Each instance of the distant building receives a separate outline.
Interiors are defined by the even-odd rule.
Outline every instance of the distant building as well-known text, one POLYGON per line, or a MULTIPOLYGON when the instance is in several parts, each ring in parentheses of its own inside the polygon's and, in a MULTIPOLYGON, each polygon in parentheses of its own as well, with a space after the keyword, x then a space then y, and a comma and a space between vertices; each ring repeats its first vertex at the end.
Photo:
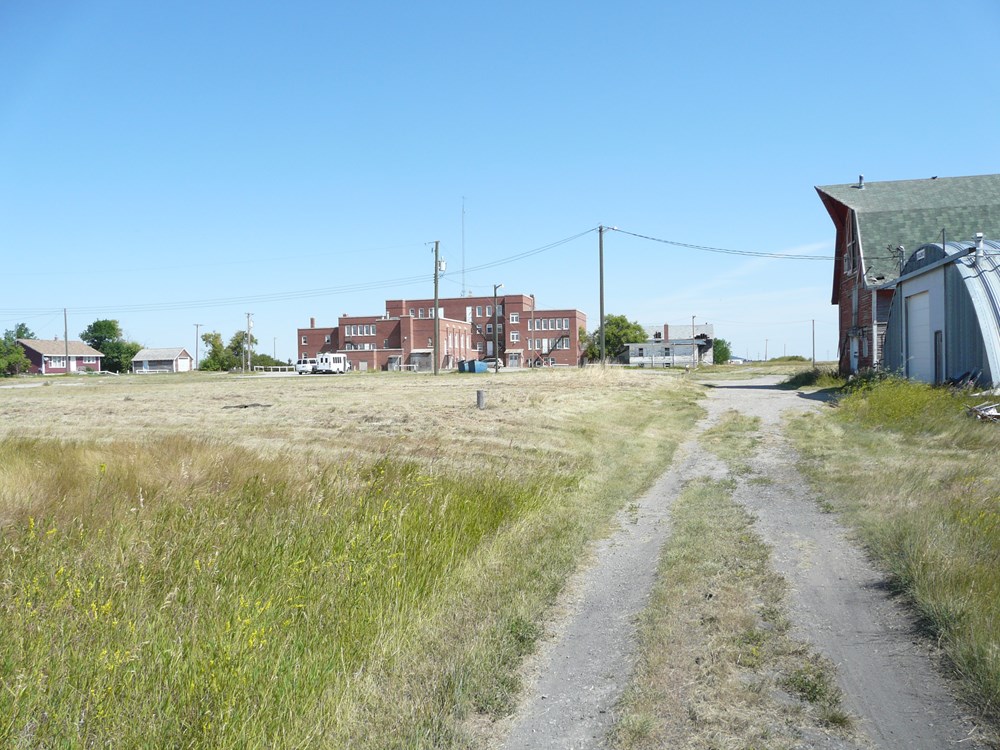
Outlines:
POLYGON ((1000 175, 978 176, 880 182, 865 182, 862 176, 856 183, 815 187, 836 228, 836 237, 832 303, 839 306, 839 368, 844 375, 880 365, 883 359, 886 328, 893 291, 892 283, 899 275, 905 257, 915 249, 936 240, 971 241, 979 231, 990 237, 1000 237, 1000 175))
POLYGON ((103 354, 99 351, 80 341, 20 339, 16 342, 22 346, 30 362, 29 373, 52 374, 59 374, 94 371, 100 371, 103 354))
POLYGON ((586 329, 586 316, 578 310, 536 309, 533 296, 517 295, 497 295, 495 306, 493 296, 439 298, 436 312, 433 299, 386 300, 384 315, 341 315, 336 327, 317 327, 315 318, 310 318, 310 328, 298 328, 299 358, 309 358, 327 350, 345 353, 354 369, 410 370, 433 371, 435 317, 439 323, 439 369, 455 369, 459 361, 499 356, 507 367, 576 365, 581 359, 580 330, 586 329))
POLYGON ((190 372, 193 368, 193 357, 183 348, 143 348, 132 358, 132 373, 167 373, 190 372))
POLYGON ((935 384, 962 379, 987 385, 1000 383, 1000 242, 979 239, 974 242, 953 242, 923 245, 912 254, 894 283, 895 291, 890 307, 885 345, 885 367, 913 379, 935 384))
POLYGON ((688 367, 714 363, 713 350, 714 327, 710 324, 696 325, 665 325, 661 328, 648 329, 649 336, 645 342, 628 344, 623 352, 619 353, 619 360, 625 364, 642 367, 688 367))

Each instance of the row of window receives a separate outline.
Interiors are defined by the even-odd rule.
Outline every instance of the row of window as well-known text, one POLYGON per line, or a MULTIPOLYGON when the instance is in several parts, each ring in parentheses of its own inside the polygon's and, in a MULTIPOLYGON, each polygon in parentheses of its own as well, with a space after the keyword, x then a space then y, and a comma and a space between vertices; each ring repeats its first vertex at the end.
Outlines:
MULTIPOLYGON (((413 308, 409 308, 409 315, 412 317, 417 317, 421 319, 427 318, 434 319, 434 308, 413 308)), ((438 313, 439 317, 445 317, 443 308, 438 308, 438 313)))
MULTIPOLYGON (((484 307, 482 306, 476 306, 475 311, 475 317, 480 318, 484 317, 488 318, 492 318, 494 314, 492 305, 488 305, 484 307), (485 310, 485 316, 484 313, 484 308, 485 310)), ((500 317, 504 315, 503 304, 498 304, 496 310, 497 317, 500 317)), ((519 314, 515 313, 512 313, 512 318, 511 322, 513 323, 517 322, 514 318, 519 314)))
POLYGON ((552 319, 544 318, 528 320, 528 330, 570 330, 569 318, 556 318, 552 319))
POLYGON ((570 350, 570 340, 566 337, 562 337, 554 340, 549 338, 539 339, 528 338, 527 342, 529 350, 545 352, 558 349, 570 350))
POLYGON ((353 324, 344 326, 345 332, 345 336, 372 336, 376 335, 376 324, 353 324))

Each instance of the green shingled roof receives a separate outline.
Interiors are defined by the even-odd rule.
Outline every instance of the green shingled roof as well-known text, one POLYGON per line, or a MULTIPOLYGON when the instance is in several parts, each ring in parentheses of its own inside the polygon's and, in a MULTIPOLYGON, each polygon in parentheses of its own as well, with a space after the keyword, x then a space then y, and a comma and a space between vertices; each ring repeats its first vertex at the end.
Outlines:
POLYGON ((854 210, 857 214, 866 274, 870 281, 881 275, 888 281, 898 276, 898 264, 888 248, 904 247, 906 256, 922 244, 941 241, 941 233, 944 228, 947 241, 972 239, 976 232, 983 232, 987 239, 1000 239, 1000 175, 978 176, 880 182, 866 182, 861 190, 857 183, 816 187, 818 191, 854 210))

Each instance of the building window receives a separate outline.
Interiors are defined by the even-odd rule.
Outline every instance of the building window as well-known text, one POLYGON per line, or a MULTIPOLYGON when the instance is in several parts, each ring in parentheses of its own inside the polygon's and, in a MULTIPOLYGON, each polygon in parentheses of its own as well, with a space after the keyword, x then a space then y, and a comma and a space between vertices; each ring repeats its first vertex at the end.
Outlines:
POLYGON ((307 345, 308 343, 308 338, 306 334, 301 337, 301 341, 302 345, 307 345))
POLYGON ((486 313, 486 317, 492 317, 493 313, 492 308, 493 307, 488 305, 485 309, 486 313))
POLYGON ((541 322, 541 330, 548 330, 548 319, 543 319, 539 322, 541 322))
POLYGON ((324 341, 327 345, 328 344, 331 342, 331 336, 328 334, 324 336, 324 341))
POLYGON ((503 316, 504 312, 503 305, 503 303, 498 303, 497 308, 497 315, 499 316, 503 316))
POLYGON ((569 318, 564 318, 563 321, 563 329, 566 330, 570 330, 569 322, 569 318))
POLYGON ((504 324, 499 322, 497 324, 497 332, 502 335, 504 331, 504 324))
POLYGON ((511 343, 519 343, 520 339, 519 331, 515 330, 510 330, 510 339, 511 343))
POLYGON ((432 337, 428 337, 427 342, 427 347, 429 348, 433 348, 433 339, 432 337))
POLYGON ((424 318, 425 316, 425 312, 424 308, 419 308, 418 311, 418 317, 420 318, 424 318))
POLYGON ((527 346, 528 350, 532 350, 534 349, 533 344, 533 339, 529 337, 527 340, 527 346))
POLYGON ((475 313, 476 317, 482 317, 483 315, 483 310, 482 306, 476 306, 476 311, 475 313))
POLYGON ((483 334, 483 329, 482 324, 476 324, 475 329, 476 327, 476 334, 481 335, 483 334))
POLYGON ((493 331, 493 324, 489 322, 486 326, 486 334, 488 335, 492 335, 493 331))
POLYGON ((97 357, 91 356, 84 356, 82 359, 83 364, 87 365, 88 364, 97 364, 97 357))
POLYGON ((53 368, 66 368, 66 361, 65 357, 61 356, 59 357, 51 357, 49 360, 49 366, 53 368))
POLYGON ((519 313, 513 312, 509 316, 509 320, 510 324, 519 324, 519 313))
POLYGON ((482 353, 483 349, 483 345, 481 341, 476 343, 476 348, 477 352, 482 353))
POLYGON ((415 309, 410 307, 409 312, 410 317, 415 317, 415 309))

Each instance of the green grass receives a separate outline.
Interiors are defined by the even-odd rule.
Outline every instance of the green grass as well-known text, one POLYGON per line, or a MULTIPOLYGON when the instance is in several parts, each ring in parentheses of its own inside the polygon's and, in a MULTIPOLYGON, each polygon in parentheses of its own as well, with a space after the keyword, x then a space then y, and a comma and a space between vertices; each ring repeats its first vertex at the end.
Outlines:
POLYGON ((812 368, 794 374, 781 383, 781 387, 792 389, 806 388, 823 390, 828 389, 835 389, 843 387, 845 383, 845 379, 837 373, 835 369, 829 368, 825 369, 817 368, 812 368))
POLYGON ((978 423, 964 414, 969 397, 890 377, 881 381, 870 381, 843 398, 834 414, 797 416, 789 427, 805 460, 805 467, 825 506, 840 513, 857 530, 870 551, 886 568, 895 587, 912 601, 928 631, 948 654, 974 705, 995 720, 1000 719, 1000 539, 1000 484, 995 466, 1000 453, 1000 433, 995 425, 978 423))
POLYGON ((635 431, 622 430, 617 408, 628 404, 616 391, 570 425, 573 434, 546 471, 514 472, 507 440, 472 474, 436 458, 423 464, 393 456, 329 463, 315 453, 270 451, 266 456, 228 441, 156 435, 140 442, 9 438, 0 443, 0 681, 0 746, 449 748, 474 744, 467 718, 479 713, 498 718, 511 710, 520 688, 517 667, 541 634, 540 621, 585 549, 618 509, 655 477, 699 413, 691 390, 653 393, 673 408, 631 420, 635 431))

